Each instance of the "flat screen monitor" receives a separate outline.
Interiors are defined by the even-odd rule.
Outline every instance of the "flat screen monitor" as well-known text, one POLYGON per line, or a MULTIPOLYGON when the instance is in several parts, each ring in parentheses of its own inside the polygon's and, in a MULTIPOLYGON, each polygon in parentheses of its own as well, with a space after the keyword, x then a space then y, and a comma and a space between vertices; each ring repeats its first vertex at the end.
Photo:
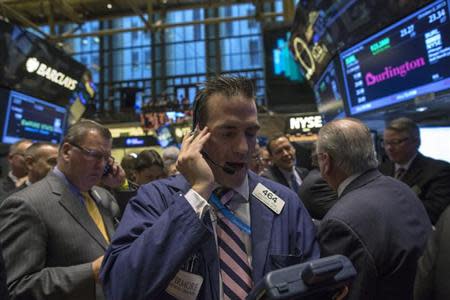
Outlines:
POLYGON ((315 84, 313 89, 315 94, 316 102, 318 111, 322 116, 325 122, 328 122, 332 120, 345 117, 344 105, 340 90, 340 86, 335 67, 334 62, 335 61, 331 61, 323 73, 315 84))
POLYGON ((442 160, 450 162, 450 127, 420 127, 419 130, 420 130, 421 144, 419 150, 423 155, 442 160))
POLYGON ((74 92, 80 92, 85 89, 83 75, 86 71, 86 67, 46 40, 41 38, 19 26, 0 20, 0 85, 7 87, 12 90, 14 90, 61 105, 67 105, 70 99, 74 97, 74 92))
POLYGON ((439 92, 449 89, 450 83, 450 24, 448 4, 446 0, 439 0, 431 3, 383 30, 340 53, 340 62, 342 67, 346 99, 350 115, 354 115, 380 109, 407 101, 426 94, 439 92))
POLYGON ((10 144, 22 139, 29 139, 35 141, 46 141, 54 143, 59 143, 63 137, 64 133, 67 109, 63 107, 11 90, 7 104, 3 130, 2 142, 10 144))
POLYGON ((314 108, 314 96, 311 88, 289 49, 290 31, 289 33, 290 26, 282 26, 278 25, 270 25, 266 26, 263 32, 266 82, 266 90, 268 107, 274 111, 283 111, 294 112, 300 108, 299 103, 305 104, 309 104, 314 108))
POLYGON ((160 127, 156 130, 158 141, 160 146, 164 148, 174 144, 176 143, 172 131, 172 127, 171 129, 170 125, 165 125, 160 127))

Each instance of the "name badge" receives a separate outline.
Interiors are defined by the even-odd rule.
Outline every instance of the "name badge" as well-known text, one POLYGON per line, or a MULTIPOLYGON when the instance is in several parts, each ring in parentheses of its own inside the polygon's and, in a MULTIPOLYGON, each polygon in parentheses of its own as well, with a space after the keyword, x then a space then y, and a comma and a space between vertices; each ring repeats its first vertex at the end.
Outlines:
POLYGON ((258 199, 269 208, 277 214, 280 214, 285 204, 285 201, 278 196, 269 189, 259 182, 251 194, 256 197, 258 199))
POLYGON ((199 275, 180 270, 171 281, 166 289, 167 293, 179 300, 196 300, 203 282, 203 277, 199 275))

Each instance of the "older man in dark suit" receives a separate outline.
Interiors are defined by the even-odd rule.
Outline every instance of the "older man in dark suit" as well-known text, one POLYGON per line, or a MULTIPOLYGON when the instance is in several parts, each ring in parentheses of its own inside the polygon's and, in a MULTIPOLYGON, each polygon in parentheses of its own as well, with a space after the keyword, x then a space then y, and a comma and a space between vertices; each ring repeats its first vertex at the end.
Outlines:
POLYGON ((102 290, 96 281, 105 250, 114 231, 114 215, 118 210, 115 200, 106 190, 95 185, 101 182, 110 186, 119 186, 124 179, 124 171, 113 163, 111 156, 111 135, 108 129, 93 121, 82 120, 70 128, 59 149, 57 165, 44 179, 8 197, 0 207, 0 239, 2 243, 8 279, 8 286, 11 299, 56 299, 91 300, 103 298, 102 290), (103 177, 106 164, 111 164, 111 172, 103 177))
POLYGON ((351 288, 348 299, 353 300, 360 299, 369 300, 374 299, 393 300, 412 299, 414 278, 418 259, 424 250, 427 238, 432 228, 425 210, 419 199, 409 187, 397 180, 383 175, 376 169, 378 164, 369 129, 360 121, 353 119, 341 119, 329 123, 320 129, 317 145, 318 162, 322 176, 338 194, 338 200, 321 221, 318 233, 322 256, 341 254, 349 257, 356 269, 358 274, 351 288))
POLYGON ((420 133, 417 125, 413 120, 406 118, 399 118, 390 122, 387 126, 384 132, 384 147, 389 160, 380 165, 379 169, 382 173, 396 178, 402 181, 412 188, 412 189, 422 201, 426 209, 432 223, 436 223, 440 215, 450 203, 450 164, 446 162, 430 158, 423 155, 418 151, 420 144, 420 133))

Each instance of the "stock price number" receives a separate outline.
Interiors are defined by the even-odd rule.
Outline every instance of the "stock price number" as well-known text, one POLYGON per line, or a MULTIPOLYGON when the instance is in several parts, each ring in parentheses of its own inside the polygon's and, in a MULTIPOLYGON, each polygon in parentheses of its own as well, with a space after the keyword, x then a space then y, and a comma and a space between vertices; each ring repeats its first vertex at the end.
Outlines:
POLYGON ((433 13, 428 16, 428 20, 429 24, 434 23, 436 21, 441 20, 441 23, 445 21, 446 17, 446 13, 445 9, 441 9, 433 13))
POLYGON ((415 28, 414 24, 412 24, 408 26, 407 27, 400 30, 400 36, 401 38, 406 36, 410 35, 412 36, 414 32, 415 28))

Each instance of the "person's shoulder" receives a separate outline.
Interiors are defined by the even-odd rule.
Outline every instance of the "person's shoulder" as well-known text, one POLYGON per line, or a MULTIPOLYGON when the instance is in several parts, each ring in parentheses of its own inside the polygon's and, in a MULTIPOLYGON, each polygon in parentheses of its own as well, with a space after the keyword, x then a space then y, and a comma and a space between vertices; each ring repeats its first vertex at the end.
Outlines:
POLYGON ((450 163, 447 162, 442 160, 436 159, 426 156, 423 155, 419 153, 417 158, 426 168, 435 172, 441 170, 450 170, 450 163))

